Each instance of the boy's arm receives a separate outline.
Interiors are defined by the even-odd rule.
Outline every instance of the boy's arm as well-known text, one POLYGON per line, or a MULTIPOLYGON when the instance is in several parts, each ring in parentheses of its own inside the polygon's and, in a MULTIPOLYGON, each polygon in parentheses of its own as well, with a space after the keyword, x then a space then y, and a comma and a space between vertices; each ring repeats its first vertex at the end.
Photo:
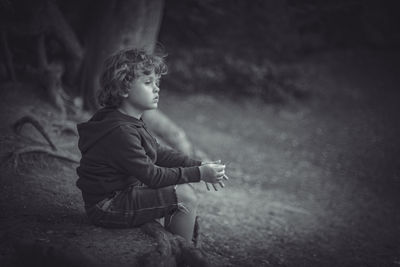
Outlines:
POLYGON ((200 182, 200 174, 199 167, 195 166, 191 167, 167 168, 155 165, 147 155, 141 144, 141 138, 138 132, 127 127, 121 126, 120 128, 115 130, 110 141, 112 140, 110 152, 110 158, 115 168, 139 180, 151 188, 158 188, 171 185, 195 182, 200 182))
POLYGON ((201 161, 196 160, 192 159, 189 157, 180 152, 162 145, 158 144, 157 147, 157 158, 156 165, 164 167, 184 167, 199 166, 201 165, 201 161))

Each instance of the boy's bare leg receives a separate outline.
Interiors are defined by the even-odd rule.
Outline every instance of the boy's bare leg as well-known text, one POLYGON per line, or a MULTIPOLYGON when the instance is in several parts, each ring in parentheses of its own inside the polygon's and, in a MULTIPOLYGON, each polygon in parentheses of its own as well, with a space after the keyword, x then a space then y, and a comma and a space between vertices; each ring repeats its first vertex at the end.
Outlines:
POLYGON ((192 186, 188 184, 182 184, 176 186, 176 192, 178 200, 179 208, 172 216, 169 225, 167 226, 167 230, 174 234, 180 235, 185 238, 188 242, 192 242, 194 226, 196 217, 197 207, 197 198, 192 186))

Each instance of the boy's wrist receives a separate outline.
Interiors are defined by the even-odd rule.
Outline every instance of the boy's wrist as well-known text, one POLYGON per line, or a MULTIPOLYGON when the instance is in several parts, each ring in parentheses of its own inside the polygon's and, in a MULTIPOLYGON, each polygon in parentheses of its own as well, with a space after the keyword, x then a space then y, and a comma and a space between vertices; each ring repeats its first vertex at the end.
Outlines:
POLYGON ((203 165, 203 161, 201 164, 201 166, 199 166, 198 165, 199 173, 200 181, 204 179, 202 179, 203 177, 203 172, 202 167, 200 167, 203 165))

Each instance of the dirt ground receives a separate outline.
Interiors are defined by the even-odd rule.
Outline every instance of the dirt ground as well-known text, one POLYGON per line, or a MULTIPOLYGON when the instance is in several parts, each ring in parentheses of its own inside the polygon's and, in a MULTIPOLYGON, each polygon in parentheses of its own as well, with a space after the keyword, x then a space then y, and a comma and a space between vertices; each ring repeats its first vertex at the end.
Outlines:
MULTIPOLYGON (((400 266, 400 196, 400 142, 398 74, 398 55, 342 54, 317 58, 305 64, 314 71, 304 79, 304 84, 314 96, 303 102, 295 102, 284 106, 263 104, 256 99, 229 99, 222 96, 196 95, 179 95, 162 90, 160 108, 184 129, 192 142, 214 159, 220 159, 228 164, 227 171, 230 178, 225 188, 216 192, 208 192, 203 184, 197 184, 200 201, 201 244, 213 266, 400 266)), ((1 89, 1 108, 0 145, 2 154, 0 208, 0 266, 17 266, 18 261, 13 244, 21 240, 36 240, 49 243, 61 240, 67 249, 74 247, 69 253, 83 253, 109 266, 134 266, 138 264, 137 257, 154 248, 155 241, 137 229, 123 230, 97 228, 89 225, 84 215, 79 191, 74 185, 76 179, 75 164, 40 154, 28 154, 21 157, 16 172, 7 153, 27 145, 36 145, 45 141, 27 124, 19 136, 13 135, 10 125, 24 114, 32 114, 41 118, 51 136, 61 148, 77 154, 76 144, 77 138, 67 132, 58 132, 52 124, 60 119, 55 109, 32 93, 32 88, 25 84, 2 84, 1 89)))

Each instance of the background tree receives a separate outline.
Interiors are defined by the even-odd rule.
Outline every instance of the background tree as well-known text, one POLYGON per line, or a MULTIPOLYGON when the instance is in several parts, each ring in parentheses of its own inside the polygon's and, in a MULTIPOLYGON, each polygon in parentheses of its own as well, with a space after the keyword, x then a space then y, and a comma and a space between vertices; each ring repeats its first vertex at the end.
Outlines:
MULTIPOLYGON (((31 79, 40 81, 41 85, 46 91, 50 100, 66 117, 67 109, 76 113, 80 107, 92 111, 99 107, 96 102, 96 92, 99 88, 99 78, 104 59, 119 50, 129 47, 145 48, 149 53, 153 52, 156 45, 163 12, 164 0, 103 0, 99 1, 87 0, 67 2, 50 0, 42 0, 32 3, 28 1, 18 0, 11 2, 2 0, 2 11, 5 27, 2 27, 2 35, 3 53, 6 63, 3 69, 12 80, 16 80, 16 73, 28 73, 31 79), (10 51, 9 43, 17 44, 17 49, 10 51), (15 57, 21 57, 15 67, 13 63, 15 57), (31 51, 32 44, 38 49, 31 51)), ((161 111, 152 111, 144 116, 150 126, 164 142, 187 154, 193 154, 192 147, 183 130, 170 120, 161 111)))
MULTIPOLYGON (((99 80, 102 64, 106 57, 119 50, 129 47, 143 48, 150 52, 154 52, 162 19, 164 0, 103 0, 101 1, 96 1, 96 7, 93 11, 92 18, 85 39, 86 54, 84 58, 80 90, 80 95, 84 96, 84 107, 91 109, 96 108, 95 97, 96 91, 99 87, 99 80)), ((193 150, 192 146, 186 137, 184 131, 173 122, 163 113, 158 110, 146 112, 143 117, 148 123, 154 132, 162 138, 166 143, 187 154, 192 154, 193 150)))
POLYGON ((92 15, 92 19, 85 38, 86 53, 84 58, 82 76, 80 90, 80 95, 84 96, 85 107, 92 108, 96 106, 94 102, 95 98, 95 93, 99 86, 99 77, 101 70, 102 64, 107 56, 121 49, 129 47, 145 48, 148 52, 153 52, 157 39, 162 16, 163 6, 163 0, 102 0, 93 2, 94 9, 92 15))

